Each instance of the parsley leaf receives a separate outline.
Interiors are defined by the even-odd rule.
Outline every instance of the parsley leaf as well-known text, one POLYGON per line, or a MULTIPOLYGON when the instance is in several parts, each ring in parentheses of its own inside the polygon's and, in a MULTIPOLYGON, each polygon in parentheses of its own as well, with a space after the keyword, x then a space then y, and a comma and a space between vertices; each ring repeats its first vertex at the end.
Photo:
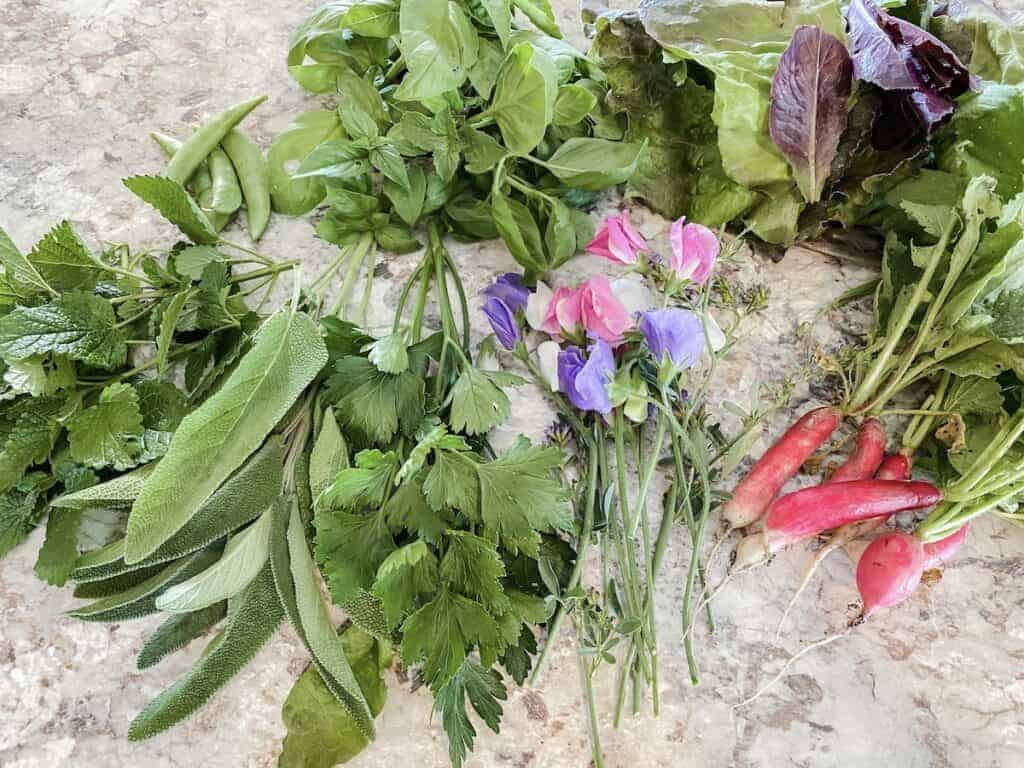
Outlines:
POLYGON ((450 391, 449 399, 451 404, 450 419, 452 429, 457 432, 464 432, 470 435, 484 434, 508 418, 510 411, 510 400, 501 387, 522 385, 525 381, 518 376, 496 371, 483 371, 467 365, 450 391))
POLYGON ((400 429, 405 434, 412 434, 421 422, 424 414, 424 382, 418 375, 408 370, 396 375, 380 371, 366 358, 351 356, 340 359, 335 366, 336 373, 327 381, 326 397, 334 402, 339 421, 345 427, 355 430, 376 443, 388 443, 400 429))
POLYGON ((448 548, 441 563, 440 573, 447 586, 473 598, 493 613, 501 613, 510 607, 509 599, 504 593, 500 580, 505 574, 505 568, 493 543, 466 531, 447 531, 448 548))
POLYGON ((319 505, 327 509, 356 510, 366 507, 380 507, 393 475, 398 466, 398 456, 392 451, 385 453, 375 449, 360 451, 355 458, 355 466, 344 469, 338 473, 334 481, 322 494, 319 505))
POLYGON ((468 649, 475 645, 493 654, 500 648, 501 640, 497 623, 479 603, 443 587, 436 597, 411 615, 403 624, 402 659, 407 664, 424 661, 423 676, 436 689, 442 686, 458 672, 466 658, 468 649))
POLYGON ((436 698, 437 705, 441 711, 443 726, 449 738, 449 756, 454 768, 460 768, 467 754, 472 749, 477 733, 467 713, 466 704, 467 696, 473 709, 493 732, 498 733, 500 721, 503 712, 501 702, 507 699, 507 693, 500 675, 496 670, 484 668, 473 660, 467 659, 452 679, 437 691, 436 698))
POLYGON ((410 611, 419 597, 432 594, 436 590, 438 583, 437 559, 424 541, 416 541, 391 553, 379 567, 373 592, 380 598, 389 626, 396 627, 401 623, 401 619, 410 611))

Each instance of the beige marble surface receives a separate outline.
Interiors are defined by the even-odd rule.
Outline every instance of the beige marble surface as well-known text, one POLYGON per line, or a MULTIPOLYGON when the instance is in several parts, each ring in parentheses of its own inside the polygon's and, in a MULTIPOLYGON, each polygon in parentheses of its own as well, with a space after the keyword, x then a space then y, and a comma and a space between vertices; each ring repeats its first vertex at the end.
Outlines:
MULTIPOLYGON (((789 653, 845 624, 856 596, 850 562, 840 555, 830 559, 780 641, 774 627, 809 552, 792 551, 724 593, 717 603, 719 631, 700 638, 703 684, 690 687, 679 638, 678 607, 688 548, 680 531, 669 550, 657 607, 663 650, 662 717, 629 717, 618 731, 611 729, 612 678, 599 679, 599 702, 608 766, 700 766, 842 768, 1011 768, 1024 762, 1024 531, 983 521, 940 582, 842 641, 804 658, 774 690, 738 713, 731 706, 773 674, 789 653)), ((159 170, 162 158, 145 135, 152 128, 179 133, 186 124, 259 92, 271 98, 245 125, 264 145, 300 111, 317 104, 290 81, 282 59, 288 34, 311 4, 225 0, 1 0, 0 5, 0 221, 24 248, 61 218, 69 218, 87 239, 160 245, 170 234, 118 182, 125 175, 159 170)), ((202 648, 199 642, 144 674, 135 672, 133 658, 157 618, 109 626, 82 623, 61 615, 73 602, 68 592, 45 587, 31 574, 40 532, 0 564, 0 765, 10 768, 174 768, 254 768, 274 765, 281 736, 280 704, 308 657, 291 629, 283 629, 239 676, 191 721, 147 743, 130 745, 125 738, 129 721, 144 703, 186 670, 202 648)), ((767 285, 773 298, 720 373, 715 398, 747 402, 755 380, 775 382, 807 363, 795 330, 825 302, 867 275, 863 269, 801 250, 777 265, 756 259, 729 268, 742 286, 767 285)), ((510 693, 500 735, 483 732, 469 767, 558 768, 587 765, 587 753, 572 644, 565 637, 541 686, 510 693)), ((394 679, 376 743, 351 764, 360 768, 446 765, 446 743, 427 696, 394 679)), ((308 221, 275 218, 261 248, 276 256, 321 264, 333 248, 314 239, 308 221)), ((472 290, 513 264, 501 247, 490 243, 452 248, 472 290)), ((520 431, 538 437, 550 417, 536 391, 517 394, 514 420, 503 437, 520 431)), ((382 320, 415 258, 388 259, 374 299, 382 320)), ((843 319, 818 325, 819 342, 836 343, 843 319)), ((664 242, 664 222, 641 214, 645 232, 664 242)), ((566 281, 599 266, 580 258, 566 270, 566 281)), ((575 8, 556 1, 563 27, 574 28, 575 8)), ((812 398, 805 388, 796 392, 794 407, 812 398)), ((776 430, 791 416, 779 413, 776 430)))

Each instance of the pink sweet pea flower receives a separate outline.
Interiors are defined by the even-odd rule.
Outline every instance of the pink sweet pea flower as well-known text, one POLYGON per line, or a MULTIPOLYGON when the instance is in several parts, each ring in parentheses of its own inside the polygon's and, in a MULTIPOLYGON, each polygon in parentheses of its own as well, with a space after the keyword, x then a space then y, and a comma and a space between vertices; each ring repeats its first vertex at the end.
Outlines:
POLYGON ((710 275, 720 247, 716 234, 705 226, 694 223, 685 224, 685 217, 681 217, 671 225, 670 238, 672 253, 668 263, 680 278, 689 279, 698 284, 704 284, 710 275))
POLYGON ((636 263, 639 253, 648 251, 649 247, 644 238, 635 230, 630 221, 628 211, 624 211, 617 216, 608 217, 586 248, 588 252, 614 262, 628 265, 636 263))
POLYGON ((571 332, 581 327, 587 334, 613 344, 621 342, 623 333, 634 326, 633 317, 621 300, 614 293, 610 282, 606 276, 595 276, 585 281, 575 288, 560 287, 554 292, 539 329, 557 338, 563 329, 571 332))

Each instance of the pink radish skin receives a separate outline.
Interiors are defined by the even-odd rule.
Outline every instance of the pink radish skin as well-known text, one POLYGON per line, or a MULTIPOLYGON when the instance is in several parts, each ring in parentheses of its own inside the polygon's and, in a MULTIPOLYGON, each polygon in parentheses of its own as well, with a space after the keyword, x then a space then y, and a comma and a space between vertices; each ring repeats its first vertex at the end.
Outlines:
MULTIPOLYGON (((879 517, 864 520, 842 526, 833 535, 823 550, 831 551, 840 546, 844 546, 849 542, 867 535, 883 525, 887 518, 879 517)), ((908 480, 911 472, 911 463, 908 457, 902 454, 893 454, 884 459, 876 474, 876 479, 885 480, 908 480)))
POLYGON ((943 495, 933 484, 921 481, 904 481, 869 479, 809 487, 786 495, 773 502, 765 517, 765 529, 763 533, 745 537, 738 546, 735 565, 743 567, 762 561, 781 549, 795 542, 844 525, 876 517, 884 518, 901 511, 929 507, 941 501, 943 495))
POLYGON ((838 409, 831 407, 823 407, 812 410, 797 420, 775 444, 770 447, 749 472, 735 487, 732 497, 723 507, 723 517, 732 530, 747 526, 761 518, 765 511, 784 485, 831 435, 839 425, 842 415, 838 409))
POLYGON ((865 479, 873 476, 883 462, 886 437, 882 423, 878 419, 870 418, 863 422, 858 432, 855 448, 843 464, 826 482, 834 483, 865 479))
POLYGON ((866 618, 879 609, 891 607, 902 602, 914 592, 920 582, 924 570, 925 558, 924 548, 919 540, 913 536, 899 532, 885 533, 873 541, 864 552, 857 565, 856 582, 864 605, 862 616, 866 618))
POLYGON ((956 555, 967 536, 970 523, 965 523, 961 528, 952 534, 940 540, 924 544, 923 549, 925 557, 924 569, 927 570, 941 567, 947 563, 956 555))

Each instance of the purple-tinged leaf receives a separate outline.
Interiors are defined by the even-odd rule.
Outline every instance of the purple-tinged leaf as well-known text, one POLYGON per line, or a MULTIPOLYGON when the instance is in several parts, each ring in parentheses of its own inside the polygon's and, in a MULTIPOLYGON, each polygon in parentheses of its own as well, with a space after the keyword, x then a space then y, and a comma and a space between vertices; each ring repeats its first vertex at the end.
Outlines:
POLYGON ((848 102, 851 93, 853 67, 850 56, 841 40, 814 26, 799 26, 795 30, 790 44, 781 58, 772 83, 769 126, 772 139, 790 163, 799 189, 807 201, 813 203, 819 200, 837 150, 840 138, 847 124, 848 102))
POLYGON ((926 137, 953 114, 956 98, 969 90, 978 88, 978 81, 960 61, 952 50, 932 35, 911 23, 890 15, 869 0, 851 0, 847 15, 855 78, 875 85, 887 92, 886 107, 876 121, 873 142, 879 150, 909 145, 926 137))

